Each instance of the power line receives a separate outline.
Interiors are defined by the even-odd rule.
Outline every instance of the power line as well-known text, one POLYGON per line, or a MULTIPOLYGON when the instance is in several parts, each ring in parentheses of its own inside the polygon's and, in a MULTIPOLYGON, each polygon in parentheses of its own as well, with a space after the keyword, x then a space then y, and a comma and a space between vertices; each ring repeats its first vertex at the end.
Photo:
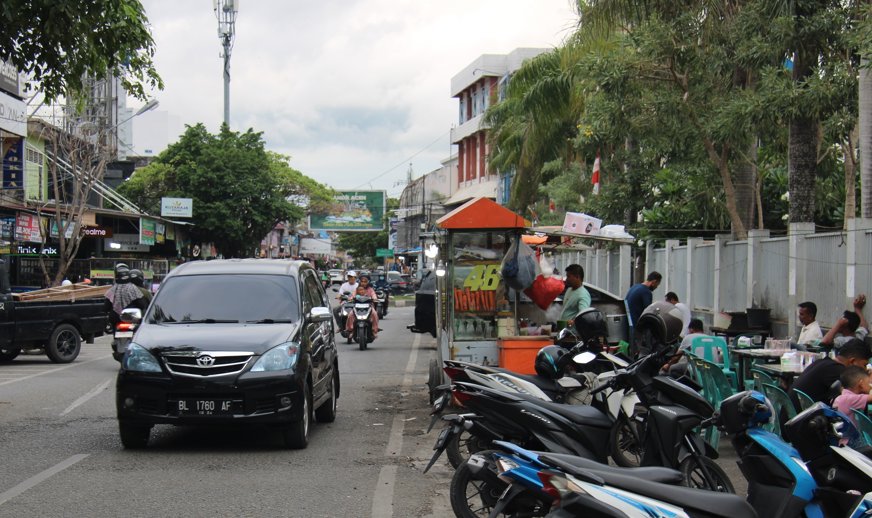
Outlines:
POLYGON ((401 166, 406 164, 413 158, 424 152, 438 142, 447 135, 450 135, 450 130, 447 132, 442 134, 426 146, 401 161, 395 165, 372 178, 353 188, 358 189, 386 175, 401 166))

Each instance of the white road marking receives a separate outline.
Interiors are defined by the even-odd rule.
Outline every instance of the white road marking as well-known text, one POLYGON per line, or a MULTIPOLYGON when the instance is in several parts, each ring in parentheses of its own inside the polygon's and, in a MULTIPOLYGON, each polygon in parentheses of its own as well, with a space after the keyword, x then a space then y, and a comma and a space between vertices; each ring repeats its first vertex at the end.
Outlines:
POLYGON ((85 403, 105 390, 115 378, 110 378, 84 395, 77 399, 69 406, 65 410, 59 414, 62 417, 71 412, 71 411, 85 403))
POLYGON ((0 505, 21 494, 32 488, 56 474, 74 465, 89 456, 88 454, 78 454, 72 456, 58 464, 39 473, 31 477, 8 490, 0 494, 0 505))
POLYGON ((393 516, 393 497, 398 465, 386 465, 381 468, 377 482, 377 486, 373 495, 373 502, 371 512, 372 518, 388 518, 393 516))
MULTIPOLYGON (((373 498, 373 502, 371 516, 375 518, 390 518, 393 514, 393 501, 397 470, 397 465, 386 465, 381 468, 373 498)), ((404 415, 399 414, 394 417, 385 453, 387 457, 396 457, 402 453, 404 426, 405 422, 404 415)), ((421 334, 415 334, 412 345, 409 360, 405 369, 403 381, 401 387, 405 391, 411 384, 411 377, 414 372, 421 339, 421 334)))
POLYGON ((52 369, 40 372, 8 381, 0 382, 0 386, 6 385, 20 381, 22 381, 43 375, 57 372, 86 364, 97 361, 104 360, 111 358, 110 356, 105 356, 83 361, 78 361, 65 366, 52 369))

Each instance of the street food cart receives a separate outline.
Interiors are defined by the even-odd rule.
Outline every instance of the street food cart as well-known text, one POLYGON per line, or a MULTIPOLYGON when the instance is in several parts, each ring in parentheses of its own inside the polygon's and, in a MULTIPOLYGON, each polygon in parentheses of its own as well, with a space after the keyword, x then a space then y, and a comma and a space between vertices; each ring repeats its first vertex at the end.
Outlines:
POLYGON ((544 345, 552 343, 550 334, 543 336, 520 336, 518 308, 519 294, 507 288, 500 273, 501 263, 513 240, 518 240, 530 222, 487 198, 476 198, 437 220, 439 246, 437 296, 437 359, 431 363, 430 386, 434 387, 443 381, 441 367, 444 359, 462 360, 485 365, 498 365, 529 372, 532 368, 532 361, 512 363, 520 349, 526 357, 544 345))

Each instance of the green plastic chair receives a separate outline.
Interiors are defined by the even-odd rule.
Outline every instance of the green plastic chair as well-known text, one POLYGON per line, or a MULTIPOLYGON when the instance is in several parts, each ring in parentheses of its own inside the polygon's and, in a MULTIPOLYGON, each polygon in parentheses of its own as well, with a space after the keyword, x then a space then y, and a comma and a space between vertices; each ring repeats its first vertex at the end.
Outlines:
POLYGON ((860 433, 867 445, 872 446, 872 420, 862 410, 852 409, 854 419, 859 429, 860 433))
MULTIPOLYGON (((731 385, 726 375, 718 365, 701 359, 706 376, 710 381, 715 397, 714 408, 718 410, 722 401, 734 395, 735 391, 731 385)), ((712 427, 707 430, 707 436, 708 440, 716 450, 719 444, 720 432, 716 427, 712 427)))
POLYGON ((775 413, 773 417, 774 427, 774 433, 781 435, 780 424, 780 416, 783 410, 786 413, 788 420, 796 416, 797 412, 795 407, 786 392, 776 385, 768 383, 763 383, 763 389, 764 393, 774 407, 775 413))
POLYGON ((809 395, 802 391, 797 389, 793 389, 794 393, 796 393, 800 406, 800 411, 805 410, 816 403, 809 395))
POLYGON ((694 370, 696 377, 696 381, 703 387, 702 394, 708 402, 717 408, 718 400, 717 388, 709 372, 709 366, 712 364, 697 356, 691 353, 686 352, 689 362, 694 366, 694 370))
POLYGON ((758 369, 752 368, 750 371, 752 377, 754 381, 754 389, 760 392, 764 392, 763 387, 764 383, 772 384, 777 386, 777 380, 768 373, 758 369))
POLYGON ((732 370, 730 360, 729 349, 724 338, 717 336, 699 336, 693 338, 690 348, 692 353, 718 366, 731 382, 733 387, 737 387, 738 383, 737 373, 732 370))

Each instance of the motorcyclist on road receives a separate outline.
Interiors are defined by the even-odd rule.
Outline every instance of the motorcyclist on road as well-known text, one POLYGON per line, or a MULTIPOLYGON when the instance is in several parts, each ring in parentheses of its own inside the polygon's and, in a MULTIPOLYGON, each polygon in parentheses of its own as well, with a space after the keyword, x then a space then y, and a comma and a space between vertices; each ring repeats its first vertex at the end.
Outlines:
MULTIPOLYGON (((375 290, 369 285, 370 278, 364 274, 360 279, 356 292, 356 295, 370 298, 370 304, 374 307, 370 313, 370 321, 372 324, 373 334, 373 338, 376 338, 378 333, 378 316, 374 306, 376 298, 375 290)), ((356 320, 356 314, 351 312, 346 321, 345 329, 347 333, 351 333, 354 328, 354 324, 356 320)))
POLYGON ((139 307, 139 305, 145 305, 139 309, 144 311, 150 303, 152 299, 152 294, 148 289, 144 287, 144 275, 142 271, 138 269, 130 269, 130 282, 139 289, 143 296, 142 303, 139 298, 131 304, 135 304, 127 307, 139 307))
POLYGON ((124 263, 118 263, 115 268, 115 282, 105 295, 107 303, 107 309, 109 320, 114 328, 120 320, 120 316, 123 310, 129 307, 140 307, 145 300, 137 302, 139 299, 143 299, 143 294, 136 285, 130 283, 130 268, 124 263))
MULTIPOLYGON (((356 280, 357 275, 355 271, 351 270, 347 272, 347 281, 340 286, 336 299, 340 299, 344 294, 352 298, 355 294, 359 283, 356 280)), ((342 321, 340 316, 341 302, 333 310, 336 322, 342 327, 344 323, 342 321)))

